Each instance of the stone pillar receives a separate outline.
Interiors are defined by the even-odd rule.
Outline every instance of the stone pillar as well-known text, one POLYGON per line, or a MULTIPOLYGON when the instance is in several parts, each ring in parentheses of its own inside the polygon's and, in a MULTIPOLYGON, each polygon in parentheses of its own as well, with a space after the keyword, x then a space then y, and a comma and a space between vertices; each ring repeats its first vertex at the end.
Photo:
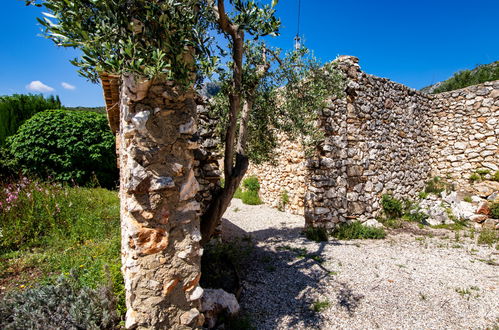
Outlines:
POLYGON ((122 269, 125 283, 127 308, 126 327, 136 329, 189 329, 202 325, 204 319, 198 309, 203 290, 198 284, 200 277, 200 261, 202 250, 199 244, 201 237, 197 212, 201 205, 194 199, 199 187, 193 169, 193 149, 198 147, 191 137, 196 131, 196 107, 193 90, 181 91, 168 82, 157 79, 153 82, 131 76, 123 76, 120 97, 120 130, 118 135, 120 150, 120 186, 122 241, 122 269))

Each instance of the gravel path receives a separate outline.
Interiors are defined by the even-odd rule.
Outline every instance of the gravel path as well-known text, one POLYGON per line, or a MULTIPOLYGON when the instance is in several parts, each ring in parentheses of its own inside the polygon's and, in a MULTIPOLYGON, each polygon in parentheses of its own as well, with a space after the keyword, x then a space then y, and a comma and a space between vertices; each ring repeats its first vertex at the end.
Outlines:
POLYGON ((498 251, 494 247, 478 246, 470 237, 456 237, 454 232, 443 230, 434 230, 431 235, 418 235, 408 232, 391 233, 383 240, 330 241, 323 243, 312 242, 300 235, 304 222, 303 217, 287 214, 265 206, 250 206, 242 204, 240 200, 234 198, 223 222, 223 230, 225 238, 252 236, 256 244, 252 262, 244 272, 243 289, 240 302, 243 309, 249 313, 253 324, 258 329, 495 329, 499 329, 499 282, 498 251))

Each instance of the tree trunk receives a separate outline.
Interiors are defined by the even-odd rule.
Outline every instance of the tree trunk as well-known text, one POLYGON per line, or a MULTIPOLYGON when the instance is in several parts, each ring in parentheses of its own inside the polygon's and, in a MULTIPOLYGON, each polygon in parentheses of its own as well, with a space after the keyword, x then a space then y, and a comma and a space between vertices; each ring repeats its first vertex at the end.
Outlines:
POLYGON ((190 140, 196 130, 194 94, 192 90, 182 92, 169 82, 157 80, 151 82, 132 76, 124 76, 122 80, 120 102, 120 129, 118 134, 120 153, 120 186, 122 241, 122 267, 125 283, 127 308, 126 327, 142 329, 188 329, 202 325, 204 319, 198 310, 202 289, 198 284, 200 277, 201 237, 197 215, 200 205, 194 198, 199 187, 193 172, 193 149, 198 146, 190 140))

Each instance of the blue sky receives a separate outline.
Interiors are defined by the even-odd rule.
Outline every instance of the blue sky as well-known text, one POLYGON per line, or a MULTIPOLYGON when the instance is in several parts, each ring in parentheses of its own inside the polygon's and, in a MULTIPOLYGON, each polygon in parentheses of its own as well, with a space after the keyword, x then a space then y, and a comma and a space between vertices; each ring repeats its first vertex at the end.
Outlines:
MULTIPOLYGON (((304 37, 306 46, 314 51, 317 57, 324 61, 332 60, 338 55, 353 55, 360 58, 360 65, 365 72, 388 78, 418 89, 435 82, 446 79, 456 71, 499 60, 499 0, 423 0, 411 1, 367 0, 345 1, 323 0, 302 0, 300 34, 304 37)), ((31 7, 25 7, 22 0, 2 0, 3 13, 0 27, 2 32, 0 50, 0 95, 30 92, 26 87, 30 84, 36 90, 47 86, 54 89, 46 94, 58 94, 65 106, 100 106, 104 104, 100 86, 93 84, 78 76, 76 69, 68 61, 78 55, 78 51, 58 48, 50 41, 39 36, 40 30, 35 19, 41 10, 31 7)), ((279 0, 278 15, 282 21, 281 36, 270 40, 273 45, 285 49, 292 48, 297 26, 297 0, 279 0)))

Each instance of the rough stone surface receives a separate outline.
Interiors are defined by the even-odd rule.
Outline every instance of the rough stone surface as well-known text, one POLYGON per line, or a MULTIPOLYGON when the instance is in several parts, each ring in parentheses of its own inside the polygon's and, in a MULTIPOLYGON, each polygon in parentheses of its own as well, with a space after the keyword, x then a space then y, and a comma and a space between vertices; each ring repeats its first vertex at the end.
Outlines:
POLYGON ((202 291, 198 285, 200 273, 199 217, 197 213, 201 206, 195 197, 199 186, 194 176, 194 157, 191 145, 194 128, 183 126, 196 116, 196 104, 192 90, 181 94, 165 81, 144 82, 133 77, 125 77, 121 86, 120 127, 118 134, 120 173, 121 224, 122 228, 122 268, 125 283, 127 308, 126 327, 140 329, 187 329, 202 325, 204 319, 199 310, 202 291))
MULTIPOLYGON (((499 81, 486 83, 451 92, 434 95, 425 94, 386 79, 366 74, 360 70, 357 57, 341 56, 335 61, 345 74, 346 86, 343 97, 330 99, 320 118, 320 129, 324 130, 325 138, 316 157, 305 159, 301 146, 290 142, 282 136, 277 153, 277 164, 251 165, 249 174, 258 176, 261 184, 261 196, 264 202, 275 207, 281 206, 283 191, 289 195, 290 201, 284 210, 297 214, 304 214, 308 225, 332 228, 338 223, 353 219, 365 222, 378 216, 381 212, 380 199, 383 194, 390 193, 400 199, 415 199, 425 186, 428 179, 434 176, 450 177, 459 184, 467 183, 470 174, 479 169, 494 170, 499 162, 499 81)), ((495 189, 483 186, 481 196, 489 196, 495 189)), ((461 211, 471 215, 465 206, 461 204, 461 211)))
POLYGON ((201 303, 201 311, 205 316, 206 323, 204 324, 209 328, 214 328, 217 322, 218 317, 223 313, 227 315, 233 315, 239 312, 240 307, 236 298, 234 294, 228 293, 221 289, 206 289, 202 298, 201 303))

